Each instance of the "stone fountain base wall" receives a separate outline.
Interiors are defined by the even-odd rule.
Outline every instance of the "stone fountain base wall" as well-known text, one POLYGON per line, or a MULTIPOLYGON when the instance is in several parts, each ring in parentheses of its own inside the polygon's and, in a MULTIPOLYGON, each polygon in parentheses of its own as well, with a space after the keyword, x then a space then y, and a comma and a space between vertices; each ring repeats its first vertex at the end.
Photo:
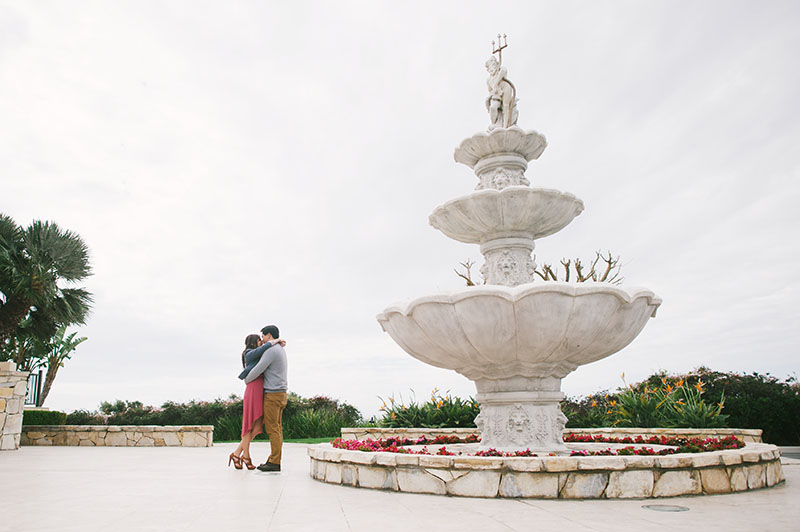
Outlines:
POLYGON ((213 426, 150 426, 62 425, 31 425, 22 427, 21 445, 38 446, 84 446, 151 447, 177 446, 186 447, 209 447, 213 445, 213 426))
POLYGON ((476 497, 589 499, 632 498, 653 498, 708 494, 723 494, 769 487, 784 481, 779 450, 776 446, 760 443, 748 443, 743 449, 664 456, 605 456, 583 457, 550 456, 526 458, 419 455, 338 450, 325 443, 309 447, 310 475, 319 481, 356 487, 391 490, 404 492, 476 497))
MULTIPOLYGON (((711 437, 722 438, 733 435, 746 443, 762 443, 762 429, 743 429, 709 428, 702 429, 654 428, 568 428, 563 431, 564 435, 570 434, 583 435, 601 435, 609 437, 635 437, 640 435, 646 438, 652 436, 669 436, 706 439, 711 437)), ((393 437, 416 439, 422 436, 433 438, 440 435, 450 436, 455 435, 463 438, 472 434, 480 434, 477 428, 440 428, 436 429, 414 428, 382 428, 361 427, 357 428, 341 428, 341 439, 377 439, 393 437)))
MULTIPOLYGON (((691 495, 732 493, 774 486, 784 480, 778 447, 761 442, 761 429, 687 429, 599 428, 595 429, 566 429, 564 433, 613 437, 649 437, 654 435, 700 438, 735 436, 746 443, 744 449, 661 456, 599 456, 591 457, 547 456, 525 458, 419 455, 337 450, 326 443, 309 448, 311 477, 321 481, 349 486, 419 493, 480 497, 589 499, 594 498, 655 498, 691 495)), ((479 433, 476 428, 442 429, 407 428, 403 429, 341 428, 342 439, 417 438, 455 435, 461 437, 479 433)))

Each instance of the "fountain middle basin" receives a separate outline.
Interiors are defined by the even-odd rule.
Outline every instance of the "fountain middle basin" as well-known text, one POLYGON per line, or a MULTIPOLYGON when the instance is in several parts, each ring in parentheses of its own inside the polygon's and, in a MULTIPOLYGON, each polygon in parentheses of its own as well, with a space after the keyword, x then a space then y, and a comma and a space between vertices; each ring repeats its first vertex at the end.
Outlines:
POLYGON ((498 285, 471 287, 457 292, 421 297, 407 303, 392 305, 376 317, 383 329, 410 355, 431 365, 456 371, 475 382, 482 411, 475 421, 483 435, 481 447, 505 450, 530 449, 538 451, 561 452, 566 450, 561 436, 566 420, 558 404, 565 396, 560 390, 561 379, 582 365, 607 357, 628 345, 655 314, 661 300, 650 290, 595 283, 548 282, 510 287, 498 285))
POLYGON ((460 242, 484 244, 489 234, 493 238, 504 236, 520 236, 532 240, 537 240, 560 231, 584 210, 583 202, 572 194, 551 189, 522 186, 510 186, 501 190, 485 189, 451 200, 436 208, 429 218, 431 226, 441 231, 447 236, 460 242))

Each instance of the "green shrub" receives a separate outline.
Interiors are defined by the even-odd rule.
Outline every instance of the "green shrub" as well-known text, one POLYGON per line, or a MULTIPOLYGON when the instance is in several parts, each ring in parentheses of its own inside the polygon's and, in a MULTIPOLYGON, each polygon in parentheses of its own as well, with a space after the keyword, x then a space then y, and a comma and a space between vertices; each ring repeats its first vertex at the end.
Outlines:
POLYGON ((571 428, 575 427, 584 428, 604 427, 611 424, 608 417, 610 407, 609 402, 611 397, 606 390, 595 394, 580 398, 566 398, 561 404, 562 411, 568 419, 566 426, 571 428))
POLYGON ((762 439, 767 443, 790 446, 800 445, 800 387, 795 376, 782 380, 768 374, 743 374, 731 372, 717 372, 701 366, 693 371, 683 375, 671 376, 661 372, 650 377, 643 384, 647 384, 664 379, 670 382, 682 379, 694 385, 700 382, 704 385, 706 401, 724 404, 724 412, 728 417, 727 426, 737 428, 763 429, 762 439))
POLYGON ((66 413, 58 411, 42 410, 24 410, 22 425, 64 425, 67 417, 66 413))
POLYGON ((615 395, 615 399, 610 402, 611 410, 607 412, 608 418, 612 425, 616 425, 624 427, 644 427, 648 428, 664 426, 668 426, 665 406, 668 401, 669 393, 659 389, 652 391, 640 392, 632 388, 628 388, 615 395))
POLYGON ((95 412, 91 412, 86 410, 77 410, 66 415, 66 425, 105 425, 106 421, 105 417, 95 412))
POLYGON ((701 380, 692 384, 686 379, 670 378, 660 374, 658 379, 630 385, 626 385, 613 394, 603 392, 580 401, 569 400, 562 403, 562 410, 568 418, 567 427, 584 427, 588 428, 610 426, 652 428, 659 427, 689 427, 696 428, 725 427, 728 416, 722 413, 724 398, 714 401, 705 394, 704 384, 701 380))
POLYGON ((100 412, 106 416, 108 425, 161 425, 158 421, 158 414, 153 406, 144 406, 141 402, 135 401, 124 401, 118 400, 113 403, 102 402, 100 406, 100 412))
POLYGON ((665 401, 667 426, 672 426, 682 428, 710 428, 727 427, 728 415, 722 413, 725 402, 724 395, 716 402, 707 401, 702 397, 705 392, 702 381, 691 385, 678 386, 668 397, 669 400, 665 401))
POLYGON ((380 408, 384 415, 377 421, 380 426, 393 428, 402 427, 441 428, 457 428, 461 427, 470 428, 476 427, 474 420, 480 410, 480 405, 471 397, 466 400, 450 396, 448 392, 443 395, 434 389, 429 400, 421 404, 412 399, 407 404, 403 402, 402 397, 397 401, 390 395, 388 405, 385 400, 380 408))
POLYGON ((602 393, 580 399, 568 399, 562 403, 562 409, 569 420, 566 427, 638 426, 643 427, 728 427, 748 429, 762 429, 764 442, 780 445, 800 445, 800 386, 794 377, 781 380, 768 374, 746 374, 718 372, 701 367, 687 374, 671 375, 662 371, 652 375, 645 380, 609 394, 602 393))
POLYGON ((353 406, 325 396, 317 396, 307 399, 290 392, 283 418, 283 427, 284 437, 293 439, 304 438, 339 437, 341 427, 351 427, 360 425, 362 420, 360 412, 353 406))
POLYGON ((238 414, 230 414, 219 417, 214 424, 214 440, 221 441, 238 440, 241 438, 242 424, 242 413, 238 414))
MULTIPOLYGON (((212 401, 190 401, 186 403, 165 402, 160 408, 145 405, 138 401, 118 401, 101 403, 99 412, 76 411, 69 415, 70 424, 147 425, 214 425, 214 440, 220 441, 240 439, 242 426, 242 399, 234 395, 224 400, 219 398, 212 401)), ((342 426, 358 426, 361 422, 361 413, 352 405, 322 396, 305 398, 290 392, 283 418, 284 438, 338 437, 342 426)), ((255 438, 264 441, 267 437, 263 433, 255 438)))

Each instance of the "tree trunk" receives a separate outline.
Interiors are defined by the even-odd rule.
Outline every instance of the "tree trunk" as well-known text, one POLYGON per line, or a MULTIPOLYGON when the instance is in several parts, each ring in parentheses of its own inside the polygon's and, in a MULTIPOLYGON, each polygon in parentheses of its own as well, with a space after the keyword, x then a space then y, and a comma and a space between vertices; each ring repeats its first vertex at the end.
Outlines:
POLYGON ((12 337, 12 343, 14 355, 14 361, 16 364, 19 371, 26 371, 29 369, 26 364, 27 360, 27 352, 28 346, 26 342, 22 342, 12 337))
POLYGON ((45 400, 48 395, 56 376, 56 374, 61 364, 49 364, 47 370, 44 384, 37 406, 42 406, 45 400))

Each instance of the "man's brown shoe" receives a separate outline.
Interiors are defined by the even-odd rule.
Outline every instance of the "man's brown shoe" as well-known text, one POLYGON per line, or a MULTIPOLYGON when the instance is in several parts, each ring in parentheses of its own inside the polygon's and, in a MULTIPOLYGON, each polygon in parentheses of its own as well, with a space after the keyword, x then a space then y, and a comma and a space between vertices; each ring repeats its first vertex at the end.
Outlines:
POLYGON ((279 472, 281 469, 280 465, 268 462, 265 462, 265 463, 258 466, 257 468, 259 471, 266 472, 279 472))

